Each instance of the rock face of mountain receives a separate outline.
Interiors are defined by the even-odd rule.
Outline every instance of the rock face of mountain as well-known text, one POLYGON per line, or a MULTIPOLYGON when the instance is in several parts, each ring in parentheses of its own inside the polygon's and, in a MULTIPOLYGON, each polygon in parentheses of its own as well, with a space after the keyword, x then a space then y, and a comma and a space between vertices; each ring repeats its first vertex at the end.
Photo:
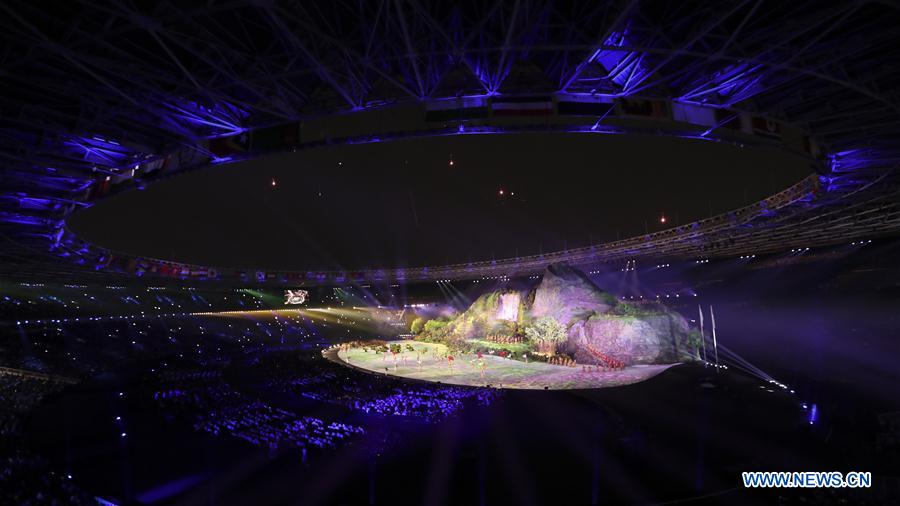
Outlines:
MULTIPOLYGON (((555 350, 574 356, 578 363, 607 365, 612 361, 626 365, 668 363, 696 359, 696 345, 690 342, 688 324, 682 316, 658 304, 636 304, 623 302, 599 288, 583 272, 563 264, 553 264, 546 269, 540 283, 533 289, 526 291, 505 290, 484 293, 464 311, 446 322, 426 326, 426 337, 455 343, 484 339, 489 336, 522 336, 528 334, 527 329, 537 320, 551 318, 566 330, 563 339, 555 343, 555 350)), ((533 343, 538 350, 540 343, 533 343)))
POLYGON ((517 291, 508 290, 488 292, 482 295, 472 303, 468 309, 450 320, 442 332, 448 340, 462 340, 483 339, 486 335, 501 334, 514 334, 517 330, 525 311, 527 294, 517 291))
POLYGON ((669 312, 636 316, 623 316, 603 314, 597 314, 573 324, 569 329, 565 350, 571 353, 579 363, 595 363, 599 361, 596 352, 612 357, 628 365, 637 364, 671 363, 695 358, 695 351, 687 342, 688 329, 687 322, 680 315, 669 312))
POLYGON ((541 282, 535 290, 534 301, 530 311, 533 318, 552 317, 561 323, 568 325, 576 317, 587 314, 594 313, 605 314, 617 304, 616 298, 596 287, 585 274, 564 264, 552 264, 545 270, 541 282))

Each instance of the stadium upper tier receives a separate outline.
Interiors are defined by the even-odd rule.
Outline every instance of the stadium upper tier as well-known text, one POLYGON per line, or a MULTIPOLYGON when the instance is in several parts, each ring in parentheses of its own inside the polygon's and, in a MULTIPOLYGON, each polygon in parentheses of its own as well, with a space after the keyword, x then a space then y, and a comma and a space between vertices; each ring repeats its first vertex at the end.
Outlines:
POLYGON ((519 0, 493 3, 419 2, 301 3, 297 2, 161 3, 144 8, 119 3, 65 4, 50 12, 30 4, 1 5, 4 43, 0 127, 2 264, 6 275, 45 275, 87 273, 251 280, 259 278, 321 284, 351 281, 405 281, 528 275, 555 261, 586 264, 645 256, 698 257, 730 256, 830 244, 899 231, 900 143, 900 9, 874 0, 827 6, 819 2, 556 2, 519 0), (80 240, 66 228, 66 217, 110 194, 136 189, 182 172, 276 152, 424 136, 523 132, 568 132, 587 135, 641 134, 683 136, 717 142, 776 145, 809 158, 811 177, 765 200, 706 220, 626 240, 535 256, 444 266, 340 272, 273 272, 194 265, 118 254, 80 240))

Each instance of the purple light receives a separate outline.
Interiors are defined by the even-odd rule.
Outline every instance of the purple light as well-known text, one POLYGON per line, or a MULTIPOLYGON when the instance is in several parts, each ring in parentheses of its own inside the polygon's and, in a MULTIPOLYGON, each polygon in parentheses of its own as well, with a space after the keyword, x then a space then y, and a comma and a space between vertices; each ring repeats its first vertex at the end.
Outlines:
POLYGON ((63 145, 67 147, 70 151, 79 155, 84 160, 90 163, 113 167, 117 167, 125 164, 125 161, 139 154, 133 150, 128 148, 113 140, 104 138, 97 136, 89 137, 73 137, 63 142, 63 145))
POLYGON ((628 29, 612 33, 603 44, 604 48, 598 49, 589 60, 600 64, 607 70, 609 79, 614 83, 620 86, 622 91, 621 95, 627 95, 647 77, 649 71, 644 64, 645 53, 627 50, 604 49, 608 47, 627 47, 628 29))
POLYGON ((694 88, 677 99, 681 101, 696 103, 705 103, 710 102, 727 106, 748 99, 763 90, 761 83, 763 66, 758 64, 754 65, 747 63, 738 63, 720 70, 694 83, 694 88))
POLYGON ((246 131, 242 124, 249 115, 247 111, 236 106, 223 102, 219 102, 210 106, 188 101, 181 103, 173 103, 167 104, 173 123, 185 123, 189 126, 199 129, 200 136, 211 137, 219 137, 236 135, 246 131))

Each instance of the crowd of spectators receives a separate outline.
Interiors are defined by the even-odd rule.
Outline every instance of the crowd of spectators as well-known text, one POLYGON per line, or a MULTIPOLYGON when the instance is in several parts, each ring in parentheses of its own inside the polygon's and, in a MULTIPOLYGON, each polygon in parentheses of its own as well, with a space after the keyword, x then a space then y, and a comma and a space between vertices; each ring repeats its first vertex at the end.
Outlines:
MULTIPOLYGON (((132 368, 137 364, 158 363, 156 372, 170 376, 170 381, 213 380, 221 376, 221 369, 205 368, 211 364, 227 363, 230 357, 251 353, 271 345, 282 346, 314 339, 314 329, 298 318, 189 316, 190 312, 201 312, 213 309, 266 309, 263 299, 245 292, 228 290, 204 292, 172 288, 53 286, 36 285, 12 287, 0 296, 0 323, 5 337, 0 344, 0 504, 96 504, 96 500, 78 490, 78 481, 28 448, 23 433, 24 421, 36 405, 69 385, 100 374, 132 368), (200 368, 189 373, 193 378, 179 378, 185 372, 165 366, 179 361, 192 362, 200 368)), ((342 428, 326 425, 321 431, 323 442, 342 428)), ((309 434, 315 433, 315 426, 310 424, 309 434)), ((269 444, 269 440, 259 439, 259 444, 269 444)))
POLYGON ((7 368, 0 368, 0 503, 22 505, 67 505, 96 504, 89 495, 80 490, 68 477, 54 472, 48 462, 29 451, 23 443, 22 424, 27 413, 45 397, 60 390, 72 381, 68 379, 7 368))
POLYGON ((251 310, 268 308, 266 300, 247 290, 199 290, 193 287, 159 286, 83 285, 75 284, 58 285, 21 283, 14 286, 9 286, 0 297, 0 311, 7 318, 22 321, 70 320, 138 314, 154 315, 222 310, 251 310))
POLYGON ((0 437, 13 437, 18 435, 21 429, 22 416, 42 400, 47 395, 60 390, 72 381, 67 378, 61 378, 8 368, 0 368, 0 411, 0 437))
POLYGON ((272 346, 294 345, 318 339, 315 326, 299 316, 270 318, 254 317, 179 316, 166 318, 146 317, 139 315, 98 321, 84 320, 79 321, 19 324, 7 322, 5 332, 12 334, 0 344, 0 365, 51 374, 59 374, 77 378, 87 377, 118 368, 130 362, 168 356, 198 356, 237 352, 249 353, 272 346))
POLYGON ((97 505, 97 500, 79 488, 69 476, 60 474, 52 470, 50 464, 43 459, 25 450, 20 449, 8 453, 0 459, 0 501, 4 504, 23 506, 66 506, 97 505))
POLYGON ((352 436, 365 433, 361 427, 339 421, 326 421, 318 417, 301 415, 274 406, 234 389, 219 371, 200 371, 164 372, 160 374, 160 387, 154 394, 154 398, 162 409, 188 418, 196 430, 216 435, 229 435, 249 442, 257 446, 272 449, 291 447, 303 448, 312 447, 321 449, 333 447, 352 436))
MULTIPOLYGON (((181 419, 198 432, 243 440, 261 449, 297 449, 321 451, 354 441, 367 432, 366 415, 412 418, 435 421, 454 414, 468 405, 489 403, 496 391, 437 385, 410 385, 394 379, 362 373, 325 360, 318 351, 328 342, 365 332, 356 320, 341 316, 313 320, 302 315, 247 314, 226 317, 196 313, 224 309, 266 309, 264 298, 241 291, 203 292, 175 288, 85 287, 77 285, 53 288, 29 284, 1 297, 0 302, 7 337, 0 346, 0 503, 21 504, 92 504, 97 501, 78 489, 76 480, 22 445, 23 418, 44 398, 84 379, 101 374, 133 368, 148 401, 153 403, 170 419, 181 419), (233 384, 234 374, 256 375, 257 387, 288 399, 301 397, 319 408, 324 402, 337 408, 303 410, 268 401, 244 385, 233 384)), ((364 441, 378 445, 393 437, 374 424, 364 441)))
POLYGON ((489 405, 500 392, 495 389, 445 385, 433 383, 412 383, 398 379, 358 371, 332 362, 310 359, 301 361, 295 359, 293 368, 279 368, 283 373, 269 381, 269 388, 292 395, 340 405, 367 414, 406 417, 432 422, 451 416, 470 405, 489 405))

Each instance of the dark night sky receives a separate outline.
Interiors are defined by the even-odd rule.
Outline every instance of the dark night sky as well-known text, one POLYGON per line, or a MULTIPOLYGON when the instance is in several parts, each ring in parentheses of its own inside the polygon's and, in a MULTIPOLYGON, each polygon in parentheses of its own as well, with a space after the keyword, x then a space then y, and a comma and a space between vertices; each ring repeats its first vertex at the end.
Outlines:
POLYGON ((579 246, 644 233, 645 220, 652 231, 695 220, 742 205, 781 190, 810 173, 805 161, 772 149, 746 148, 711 142, 658 137, 561 134, 522 134, 429 138, 374 144, 323 148, 204 169, 112 197, 70 219, 71 228, 86 239, 111 249, 154 257, 219 266, 294 269, 357 268, 452 263, 529 254, 579 246), (658 222, 662 213, 670 220, 665 227, 658 222))

